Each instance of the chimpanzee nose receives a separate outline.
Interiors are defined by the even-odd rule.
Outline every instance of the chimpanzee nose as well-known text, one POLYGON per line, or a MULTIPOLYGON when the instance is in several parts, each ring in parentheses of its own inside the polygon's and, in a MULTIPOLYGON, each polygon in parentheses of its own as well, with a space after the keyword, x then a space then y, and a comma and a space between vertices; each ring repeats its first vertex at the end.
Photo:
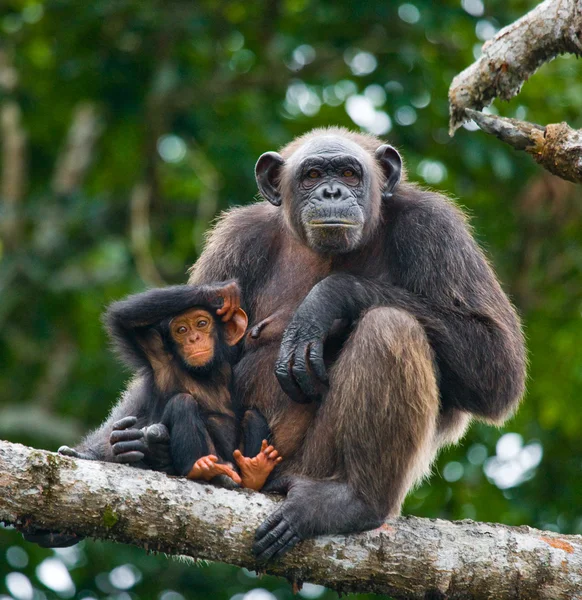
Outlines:
POLYGON ((328 199, 340 199, 342 195, 342 190, 340 186, 336 185, 326 185, 322 190, 322 194, 323 198, 328 199))

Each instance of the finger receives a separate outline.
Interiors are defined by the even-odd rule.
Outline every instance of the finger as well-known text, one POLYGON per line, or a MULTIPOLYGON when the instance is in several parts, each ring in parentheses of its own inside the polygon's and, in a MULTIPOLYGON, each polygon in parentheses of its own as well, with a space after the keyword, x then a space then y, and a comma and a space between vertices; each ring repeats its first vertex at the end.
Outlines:
POLYGON ((280 549, 271 556, 270 560, 276 560, 280 558, 295 546, 301 539, 296 533, 292 538, 285 543, 280 549))
POLYGON ((261 446, 261 450, 259 451, 263 452, 267 447, 268 443, 266 439, 263 439, 262 442, 261 446))
POLYGON ((143 439, 144 435, 143 431, 139 429, 125 429, 121 430, 115 430, 111 433, 110 438, 110 443, 113 444, 119 442, 137 440, 143 439))
POLYGON ((64 445, 60 447, 59 446, 58 453, 65 456, 67 456, 77 458, 79 457, 79 453, 75 450, 65 445, 64 445))
POLYGON ((134 426, 137 422, 137 418, 134 416, 129 416, 117 421, 113 425, 113 429, 116 430, 126 429, 134 426))
POLYGON ((313 372, 319 381, 327 386, 329 382, 328 376, 323 357, 324 349, 323 342, 318 341, 311 344, 309 348, 309 364, 313 372))
POLYGON ((280 464, 283 460, 283 457, 278 457, 276 461, 275 460, 276 464, 280 464))
POLYGON ((293 400, 299 403, 309 402, 309 399, 306 399, 302 391, 296 383, 292 375, 291 368, 292 360, 291 356, 285 356, 277 362, 275 373, 277 379, 283 391, 293 400))
POLYGON ((271 445, 266 448, 262 449, 263 453, 268 455, 268 454, 274 450, 274 446, 271 445))
POLYGON ((169 442, 170 438, 169 432, 167 427, 161 423, 156 423, 146 428, 144 433, 146 440, 150 443, 165 443, 169 442))
POLYGON ((278 455, 278 451, 274 450, 268 456, 269 459, 272 460, 276 459, 278 455))
MULTIPOLYGON (((274 528, 269 531, 259 540, 253 545, 253 552, 257 558, 261 556, 289 530, 289 525, 285 519, 282 519, 274 528)), ((266 558, 270 557, 269 553, 266 558)))
POLYGON ((277 554, 283 550, 283 555, 288 550, 287 545, 293 538, 298 537, 293 530, 289 528, 267 548, 261 553, 257 555, 257 560, 262 561, 266 561, 273 558, 277 554))
POLYGON ((314 381, 307 367, 307 357, 309 349, 307 345, 302 345, 298 347, 295 358, 295 363, 292 368, 292 374, 299 387, 306 396, 310 398, 315 398, 318 394, 314 381))
POLYGON ((213 463, 216 463, 218 460, 217 456, 213 455, 208 455, 206 458, 213 463))
POLYGON ((137 451, 130 451, 132 452, 127 452, 117 456, 118 463, 126 464, 131 463, 138 462, 144 459, 144 453, 137 451))
POLYGON ((216 465, 216 469, 218 470, 229 477, 238 484, 242 483, 242 480, 240 476, 231 468, 226 465, 216 465))
POLYGON ((231 306, 225 316, 222 318, 223 322, 225 322, 230 321, 235 313, 237 307, 231 305, 231 306))
POLYGON ((129 452, 136 451, 141 453, 145 453, 146 449, 145 445, 142 440, 134 440, 132 441, 123 441, 113 444, 112 448, 113 453, 115 456, 129 452))
POLYGON ((267 518, 257 529, 255 535, 255 540, 260 541, 268 532, 279 524, 283 518, 283 513, 281 509, 278 509, 267 518))

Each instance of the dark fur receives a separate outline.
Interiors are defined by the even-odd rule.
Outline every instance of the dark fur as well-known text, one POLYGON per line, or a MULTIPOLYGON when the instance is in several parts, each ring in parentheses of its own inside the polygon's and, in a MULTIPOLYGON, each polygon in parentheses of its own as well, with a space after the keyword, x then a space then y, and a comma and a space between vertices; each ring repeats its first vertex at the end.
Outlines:
POLYGON ((514 411, 524 391, 525 353, 519 320, 482 253, 473 240, 463 214, 447 197, 398 180, 394 165, 374 157, 381 140, 340 129, 315 130, 270 157, 274 185, 258 180, 272 200, 230 210, 219 220, 189 278, 193 285, 236 277, 241 287, 252 328, 265 318, 273 317, 257 338, 247 336, 243 356, 235 368, 236 389, 244 406, 257 408, 268 420, 274 443, 285 460, 280 469, 280 489, 289 492, 283 505, 258 531, 255 551, 262 559, 280 555, 300 539, 315 534, 354 531, 377 526, 388 515, 397 515, 407 491, 427 473, 439 447, 460 438, 472 417, 499 424, 514 411), (298 178, 298 164, 313 146, 316 158, 343 151, 352 142, 363 166, 365 183, 362 212, 367 216, 358 246, 347 251, 310 247, 301 210, 306 197, 298 178), (347 320, 352 333, 332 353, 327 343, 324 354, 329 370, 329 388, 314 380, 301 353, 323 339, 335 319, 347 320), (282 382, 302 404, 283 394, 275 376, 275 369, 282 382), (293 369, 286 361, 292 356, 293 369), (309 394, 300 393, 302 384, 309 394))
MULTIPOLYGON (((224 340, 223 323, 214 315, 221 302, 215 293, 217 286, 176 286, 152 290, 112 303, 103 319, 118 356, 134 371, 134 378, 104 424, 84 439, 76 449, 99 460, 116 461, 110 437, 115 423, 124 417, 133 416, 138 418, 133 428, 138 429, 157 423, 162 423, 169 429, 173 472, 179 475, 187 475, 196 459, 209 454, 214 454, 229 462, 234 450, 239 446, 241 413, 231 389, 232 372, 231 363, 235 360, 237 349, 229 347, 224 340), (169 331, 170 318, 194 307, 203 308, 213 315, 215 326, 215 354, 206 366, 194 367, 187 364, 178 353, 169 331)), ((259 435, 263 435, 266 425, 259 414, 253 423, 259 435)), ((148 461, 147 447, 141 466, 157 468, 148 461)), ((245 451, 258 451, 256 442, 245 451)))

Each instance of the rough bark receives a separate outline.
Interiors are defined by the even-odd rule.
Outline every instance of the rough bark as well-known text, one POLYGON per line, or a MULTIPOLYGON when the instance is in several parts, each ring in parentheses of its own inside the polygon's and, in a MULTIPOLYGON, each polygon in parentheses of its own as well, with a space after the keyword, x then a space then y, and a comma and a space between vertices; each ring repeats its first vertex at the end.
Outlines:
MULTIPOLYGON (((0 520, 8 524, 29 525, 133 544, 151 550, 225 562, 253 569, 260 568, 251 555, 250 549, 255 529, 277 506, 277 500, 258 493, 226 490, 120 465, 72 459, 6 442, 0 442, 0 520)), ((381 528, 364 534, 322 537, 302 543, 281 561, 268 566, 267 571, 297 581, 312 581, 340 591, 363 591, 389 594, 398 599, 545 599, 550 600, 582 598, 582 536, 567 536, 532 529, 466 521, 454 522, 404 517, 387 521, 381 528)))
POLYGON ((544 127, 532 123, 485 114, 471 109, 466 109, 467 116, 475 121, 482 130, 495 136, 517 149, 525 151, 529 154, 542 166, 552 173, 566 180, 577 183, 582 183, 582 130, 574 130, 565 123, 551 124, 544 127))
POLYGON ((479 110, 490 103, 496 97, 508 100, 519 92, 523 83, 543 64, 561 54, 570 53, 577 55, 582 54, 582 0, 545 0, 522 18, 499 31, 493 38, 484 44, 482 54, 478 60, 454 78, 449 91, 450 115, 450 135, 466 120, 465 109, 471 108, 479 110))

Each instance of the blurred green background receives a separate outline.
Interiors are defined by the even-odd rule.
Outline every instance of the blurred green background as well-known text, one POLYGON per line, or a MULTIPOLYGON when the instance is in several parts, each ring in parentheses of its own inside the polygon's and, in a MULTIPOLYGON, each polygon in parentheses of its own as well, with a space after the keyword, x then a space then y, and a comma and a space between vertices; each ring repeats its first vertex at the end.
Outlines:
MULTIPOLYGON (((222 208, 253 201, 256 190, 252 169, 258 156, 315 126, 339 124, 384 135, 403 152, 411 179, 454 195, 471 216, 477 234, 525 321, 531 364, 527 398, 519 413, 501 430, 476 424, 461 445, 441 453, 432 478, 408 498, 406 512, 421 516, 523 524, 566 533, 582 533, 582 350, 582 203, 580 189, 540 170, 528 156, 517 153, 469 125, 449 139, 447 91, 452 78, 478 56, 482 43, 535 5, 531 0, 469 0, 353 3, 324 0, 166 0, 33 0, 2 0, 0 10, 0 438, 53 450, 63 443, 74 444, 85 431, 101 422, 128 377, 107 349, 99 318, 106 303, 151 285, 184 282, 187 267, 197 259, 208 224, 222 208)), ((288 582, 223 565, 194 566, 126 546, 87 541, 67 551, 44 550, 24 542, 14 530, 0 529, 0 599, 41 600, 48 598, 109 598, 283 600, 293 596, 288 582)), ((495 102, 490 110, 543 124, 564 120, 581 128, 581 63, 567 56, 543 67, 510 103, 495 102)), ((336 594, 308 584, 301 593, 303 598, 333 598, 336 594)))

